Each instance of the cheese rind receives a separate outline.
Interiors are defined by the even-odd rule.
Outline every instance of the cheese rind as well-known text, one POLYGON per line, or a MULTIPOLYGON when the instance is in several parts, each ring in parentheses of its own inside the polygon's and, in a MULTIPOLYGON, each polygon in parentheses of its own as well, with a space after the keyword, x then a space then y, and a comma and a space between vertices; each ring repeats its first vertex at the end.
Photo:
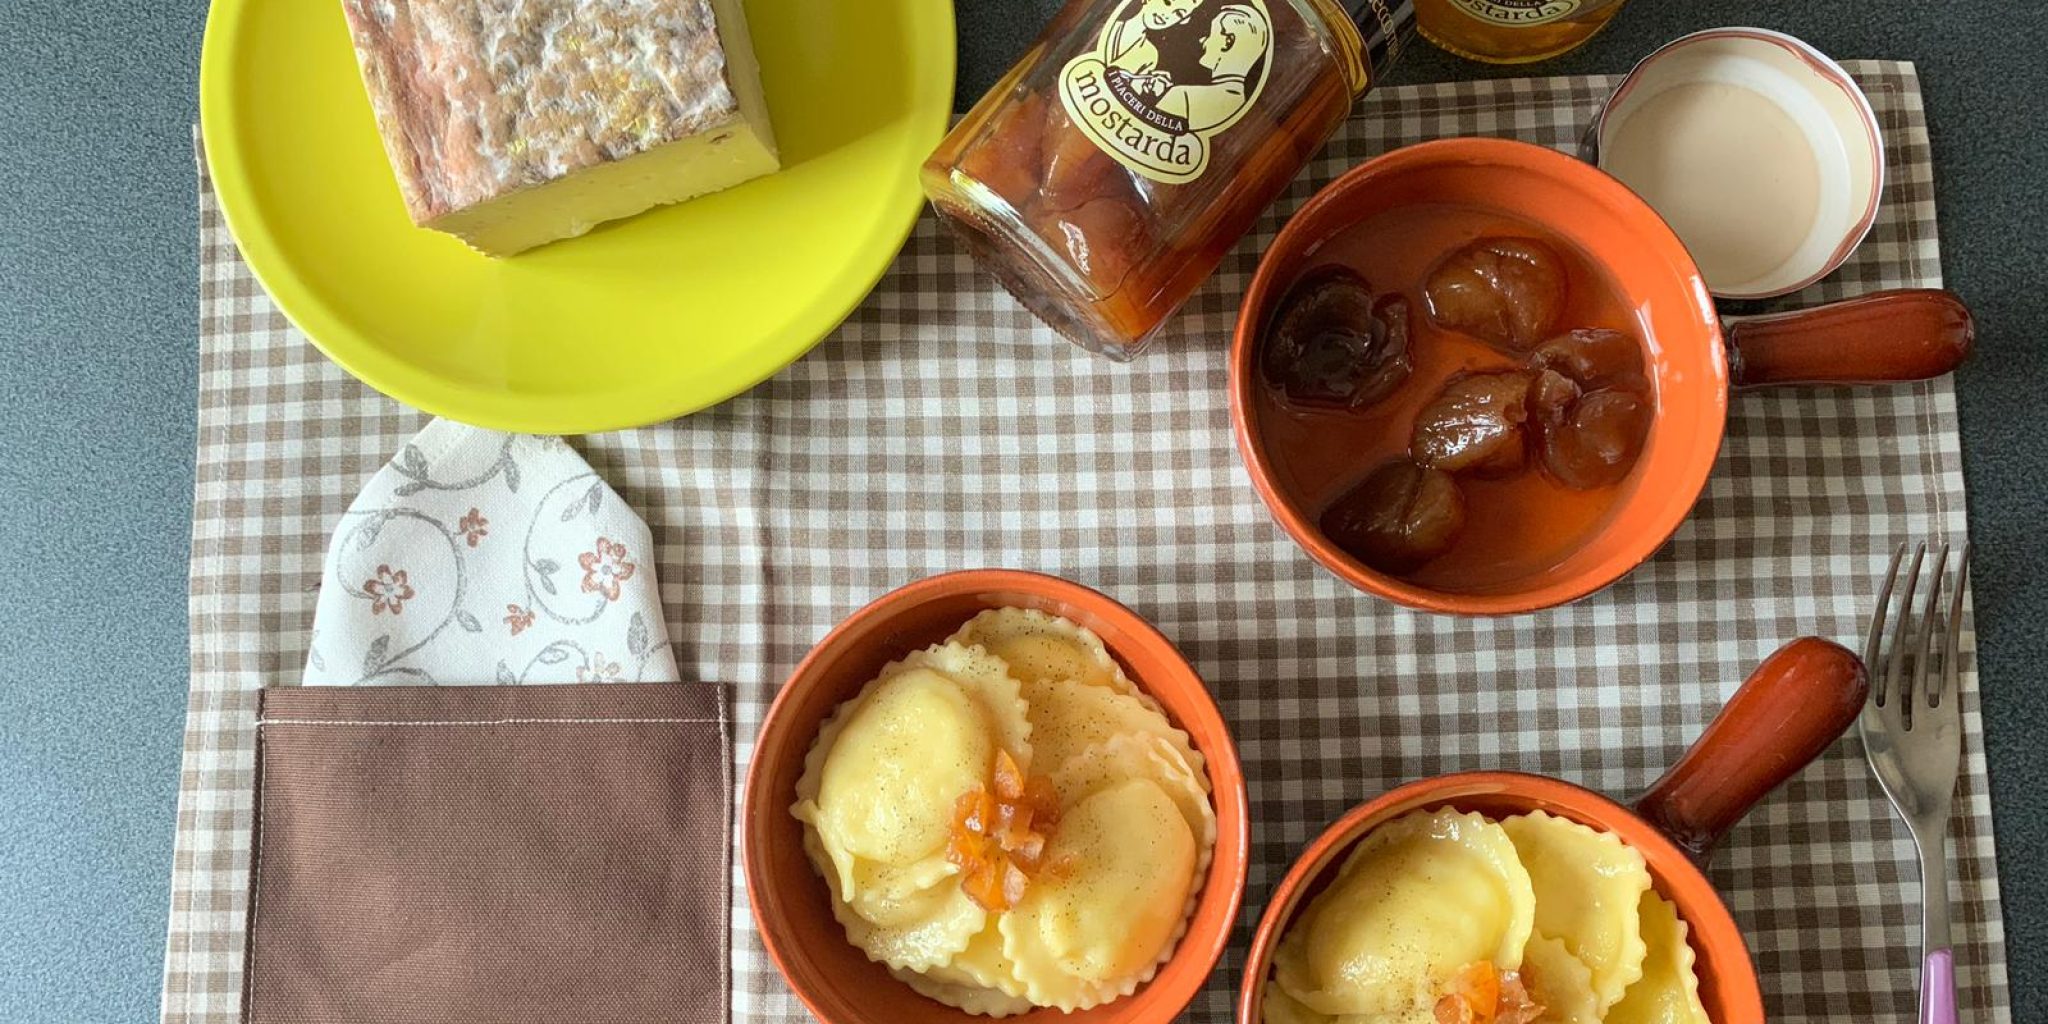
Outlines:
POLYGON ((485 253, 501 256, 583 232, 596 224, 734 185, 778 168, 774 143, 739 0, 343 0, 365 85, 409 215, 421 226, 454 233, 485 253))

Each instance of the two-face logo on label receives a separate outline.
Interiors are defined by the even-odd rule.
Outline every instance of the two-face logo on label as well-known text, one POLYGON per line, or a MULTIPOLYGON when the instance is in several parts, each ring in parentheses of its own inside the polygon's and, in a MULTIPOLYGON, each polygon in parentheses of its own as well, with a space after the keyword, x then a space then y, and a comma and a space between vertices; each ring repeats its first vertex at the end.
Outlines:
POLYGON ((1270 70, 1274 31, 1263 0, 1123 0, 1105 26, 1094 49, 1071 60, 1060 73, 1059 97, 1071 120, 1101 149, 1130 169, 1158 182, 1183 183, 1199 178, 1208 165, 1212 138, 1232 127, 1256 101, 1270 70))

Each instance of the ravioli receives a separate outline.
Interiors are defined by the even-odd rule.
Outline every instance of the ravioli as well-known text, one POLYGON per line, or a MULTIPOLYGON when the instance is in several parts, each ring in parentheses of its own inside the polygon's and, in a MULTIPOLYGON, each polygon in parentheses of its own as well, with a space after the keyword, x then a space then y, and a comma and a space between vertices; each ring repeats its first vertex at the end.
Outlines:
POLYGON ((1028 684, 1066 679, 1106 688, 1129 695, 1138 695, 1138 691, 1095 633, 1064 618, 1033 609, 1008 607, 984 611, 968 621, 949 640, 956 643, 981 647, 1008 664, 1019 681, 1028 684))
POLYGON ((992 919, 966 946, 947 963, 928 968, 921 972, 891 971, 894 975, 928 998, 980 1015, 1006 1016, 1029 1011, 1035 1007, 1023 995, 1023 984, 1016 979, 1014 966, 1003 953, 1003 937, 992 919))
POLYGON ((931 905, 930 896, 936 888, 951 881, 959 871, 942 857, 928 857, 906 866, 889 865, 858 858, 852 859, 844 876, 851 879, 851 885, 844 885, 841 900, 868 921, 879 926, 892 927, 910 924, 931 905))
POLYGON ((1605 1013, 1642 974, 1645 951, 1638 911, 1639 901, 1653 886, 1641 854, 1612 834, 1537 811, 1504 819, 1501 823, 1527 870, 1535 891, 1535 931, 1558 941, 1589 970, 1598 1012, 1605 1013))
POLYGON ((1387 1015, 1333 1015, 1318 1013, 1288 995, 1278 985, 1267 985, 1261 1008, 1261 1024, 1440 1024, 1434 1010, 1418 1007, 1387 1015))
POLYGON ((971 939, 967 947, 945 964, 926 972, 928 976, 940 981, 995 990, 1009 996, 1022 996, 1024 985, 1017 979, 1015 966, 1004 952, 1004 938, 993 920, 971 939))
POLYGON ((973 1014, 998 1018, 1026 1013, 1036 1008, 1028 999, 973 985, 942 980, 939 969, 922 972, 891 968, 891 975, 922 996, 973 1014))
POLYGON ((792 814, 816 828, 845 893, 856 897, 868 883, 879 880, 898 890, 930 883, 933 862, 941 864, 953 806, 961 794, 987 785, 996 749, 1005 749, 1022 763, 1029 762, 1029 724, 1019 688, 1000 662, 972 649, 950 645, 919 652, 887 667, 853 699, 839 706, 807 756, 792 814), (897 879, 879 868, 864 870, 859 861, 912 870, 911 880, 897 879))
POLYGON ((1209 786, 1197 753, 1195 764, 1190 764, 1182 745, 1162 734, 1137 733, 1112 736, 1069 757, 1050 778, 1063 806, 1072 806, 1088 795, 1128 779, 1143 778, 1155 782, 1172 799, 1200 846, 1198 874, 1205 868, 1216 837, 1216 817, 1208 796, 1209 786))
POLYGON ((1675 905, 1653 892, 1644 894, 1639 906, 1640 927, 1647 949, 1642 976, 1606 1014, 1607 1024, 1711 1024, 1699 995, 1694 952, 1688 941, 1689 926, 1678 917, 1675 905))
POLYGON ((1330 1024, 1336 1019, 1329 1015, 1317 1013, 1287 994, 1283 988, 1276 984, 1268 984, 1261 1005, 1261 1024, 1330 1024))
POLYGON ((1187 734, 1171 724, 1157 707, 1130 695, 1069 679, 1025 683, 1037 770, 1048 775, 1057 774, 1077 753, 1121 735, 1152 735, 1167 740, 1206 788, 1203 758, 1193 748, 1187 734))
POLYGON ((1412 1007, 1393 1014, 1371 1015, 1332 1015, 1318 1013, 1288 995, 1278 985, 1268 985, 1262 1005, 1261 1024, 1441 1024, 1433 1008, 1412 1007))
POLYGON ((900 672, 930 670, 944 675, 976 698, 989 710, 999 746, 1011 753, 1021 766, 1034 771, 1028 714, 1021 682, 1002 660, 974 647, 949 642, 917 651, 883 669, 880 678, 887 678, 900 672))
POLYGON ((1393 1015, 1428 1009, 1453 974, 1466 963, 1484 960, 1505 971, 1519 967, 1532 928, 1535 900, 1530 882, 1505 831, 1482 816, 1447 810, 1414 812, 1377 827, 1360 842, 1329 887, 1316 897, 1277 949, 1275 981, 1297 1002, 1323 1015, 1393 1015))
POLYGON ((1531 938, 1525 949, 1520 973, 1532 1000, 1546 1009, 1542 1019, 1545 1024, 1602 1024, 1602 1014, 1593 991, 1591 971, 1557 940, 1538 935, 1531 938))
POLYGON ((1017 906, 999 918, 1005 950, 1031 1003, 1070 1011, 1088 1008, 1127 994, 1152 977, 1186 926, 1185 897, 1192 887, 1196 864, 1196 841, 1174 801, 1157 783, 1143 778, 1126 780, 1091 793, 1065 811, 1044 856, 1046 865, 1017 906))
POLYGON ((950 877, 927 889, 908 893, 898 902, 878 902, 871 896, 869 906, 881 908, 877 915, 888 923, 878 923, 852 907, 816 831, 806 829, 804 839, 805 850, 826 881, 831 897, 831 908, 851 943, 871 958, 892 968, 920 970, 946 963, 966 947, 987 922, 987 912, 971 901, 957 884, 950 884, 950 877))
POLYGON ((1137 691, 1092 631, 1034 610, 1002 609, 978 615, 947 641, 893 662, 827 719, 807 756, 791 813, 804 824, 804 850, 828 885, 834 914, 850 941, 920 995, 977 1015, 1006 1016, 1041 1007, 1086 1008, 1132 993, 1169 957, 1186 926, 1213 853, 1217 827, 1203 757, 1151 698, 1137 691))
POLYGON ((986 925, 986 912, 961 893, 945 854, 954 804, 962 794, 987 786, 997 749, 1027 759, 1029 726, 1019 688, 1000 661, 973 649, 951 645, 924 650, 890 666, 833 714, 808 755, 792 814, 808 825, 805 848, 831 888, 834 912, 853 943, 873 958, 896 967, 921 968, 947 961, 986 925))
POLYGON ((880 680, 842 711, 817 747, 825 752, 800 781, 796 815, 816 827, 843 890, 851 892, 860 884, 858 860, 869 860, 887 866, 908 867, 924 859, 941 856, 950 825, 949 810, 959 795, 986 784, 997 745, 988 712, 948 677, 933 671, 908 671, 880 680))

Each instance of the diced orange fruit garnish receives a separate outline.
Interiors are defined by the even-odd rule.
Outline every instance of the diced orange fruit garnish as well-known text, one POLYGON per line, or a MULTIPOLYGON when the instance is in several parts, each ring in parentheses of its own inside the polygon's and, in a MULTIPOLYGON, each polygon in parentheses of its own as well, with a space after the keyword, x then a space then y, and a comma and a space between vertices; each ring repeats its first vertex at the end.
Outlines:
POLYGON ((1489 961, 1476 961, 1459 968, 1434 1006, 1434 1013, 1438 1024, 1533 1024, 1542 1014, 1543 1008, 1532 1000, 1516 972, 1501 972, 1489 961))
POLYGON ((1453 980, 1452 991, 1468 1002, 1481 1015, 1489 1018, 1497 1012, 1500 993, 1500 975, 1491 961, 1476 961, 1461 968, 1453 980))
POLYGON ((1059 797, 1050 780, 1042 776, 1033 776, 1028 779, 1020 796, 1022 804, 1031 809, 1034 821, 1044 826, 1056 824, 1060 815, 1059 797))
POLYGON ((1014 800, 1023 790, 1025 779, 1023 771, 1010 754, 1004 750, 998 750, 995 757, 992 773, 992 783, 996 797, 1007 800, 1014 800))
POLYGON ((997 752, 990 787, 963 793, 956 801, 947 852, 949 862, 963 869, 962 890, 983 909, 999 912, 1009 910, 1022 898, 1031 872, 1038 868, 1047 842, 1046 830, 1058 819, 1057 796, 1046 778, 1027 776, 1007 751, 997 752))
POLYGON ((1499 1005, 1495 1020, 1496 1024, 1534 1024, 1545 1014, 1545 1007, 1536 1003, 1516 972, 1504 972, 1501 977, 1499 1005))
POLYGON ((964 892, 979 905, 989 910, 1002 910, 1015 905, 1023 896, 1027 877, 1012 863, 999 855, 994 858, 975 862, 967 871, 961 883, 964 892))

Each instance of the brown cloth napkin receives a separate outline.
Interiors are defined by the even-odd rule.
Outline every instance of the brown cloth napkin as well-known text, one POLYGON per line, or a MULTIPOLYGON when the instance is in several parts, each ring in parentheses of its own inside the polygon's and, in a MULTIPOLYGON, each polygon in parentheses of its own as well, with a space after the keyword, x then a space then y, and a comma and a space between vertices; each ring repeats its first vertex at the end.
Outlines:
POLYGON ((531 686, 275 689, 262 693, 243 1020, 258 1024, 717 1022, 727 1018, 730 753, 723 687, 694 684, 615 684, 600 686, 531 686))

